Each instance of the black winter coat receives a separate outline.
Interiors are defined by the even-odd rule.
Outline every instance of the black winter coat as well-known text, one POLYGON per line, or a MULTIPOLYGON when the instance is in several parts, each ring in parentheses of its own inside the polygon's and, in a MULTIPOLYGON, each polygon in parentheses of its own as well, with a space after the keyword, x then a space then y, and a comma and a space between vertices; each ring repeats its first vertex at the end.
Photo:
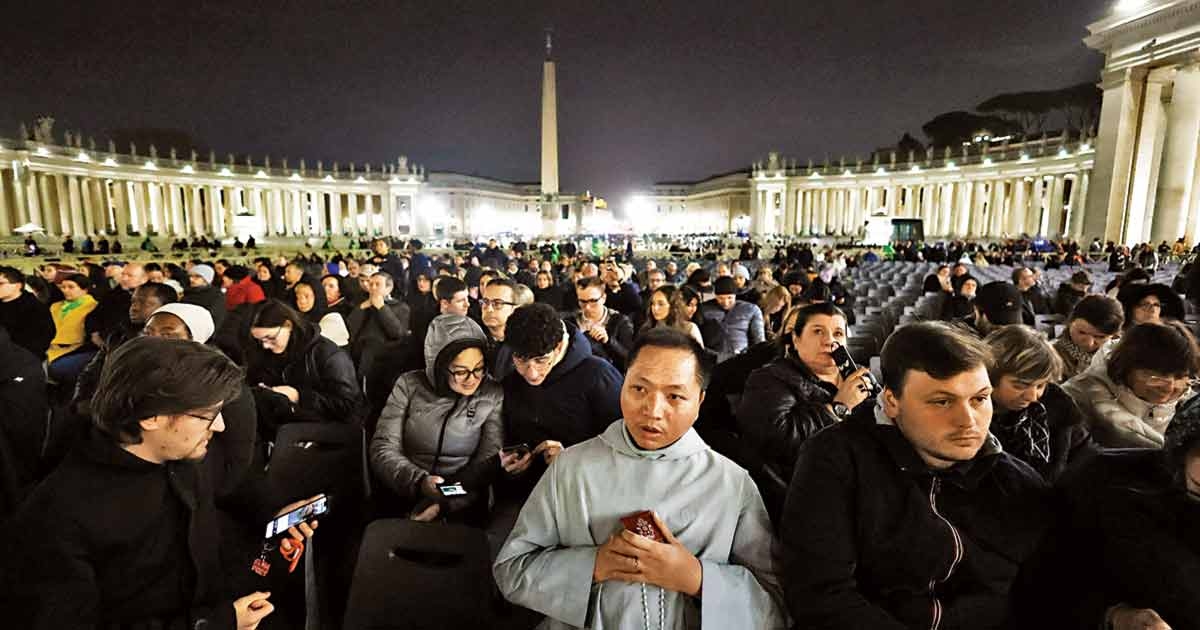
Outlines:
POLYGON ((307 324, 311 340, 298 356, 287 354, 266 356, 250 361, 247 372, 247 382, 254 392, 261 432, 264 438, 272 440, 279 425, 292 422, 327 422, 360 423, 364 405, 354 366, 349 355, 328 339, 320 335, 314 324, 307 324), (292 404, 285 396, 257 386, 260 382, 268 387, 287 385, 299 390, 299 401, 292 404))
MULTIPOLYGON (((531 448, 546 440, 555 440, 568 447, 599 435, 615 420, 622 417, 620 406, 620 392, 623 381, 621 373, 604 359, 593 356, 587 338, 568 322, 569 345, 565 355, 539 386, 531 386, 515 369, 504 378, 504 412, 506 441, 510 444, 527 443, 531 448)), ((525 484, 517 483, 527 492, 545 469, 538 457, 524 476, 532 481, 525 484)))
POLYGON ((1065 476, 1061 485, 1061 522, 1026 569, 1027 578, 1015 591, 1022 612, 1021 627, 1033 630, 1092 630, 1102 627, 1107 608, 1118 604, 1155 610, 1174 630, 1200 630, 1200 500, 1188 497, 1164 464, 1164 451, 1141 449, 1108 450, 1065 476))
MULTIPOLYGON (((752 373, 747 381, 736 416, 739 432, 750 451, 761 457, 762 463, 781 479, 790 481, 794 464, 801 445, 814 434, 838 421, 829 408, 838 390, 835 386, 818 378, 799 359, 792 357, 783 357, 752 373)), ((861 405, 872 405, 874 400, 866 399, 861 405)))
MULTIPOLYGON (((0 302, 0 327, 6 328, 14 342, 30 351, 34 356, 44 359, 48 348, 57 331, 47 305, 38 300, 35 295, 24 290, 18 298, 9 302, 0 302)), ((125 311, 126 318, 128 311, 128 302, 126 302, 125 311)))
MULTIPOLYGON (((601 343, 585 333, 593 355, 609 362, 620 372, 624 373, 629 352, 632 348, 634 337, 634 329, 630 318, 613 309, 609 309, 608 316, 605 328, 608 338, 607 343, 601 343)), ((577 311, 568 319, 577 325, 583 317, 577 311)))
POLYGON ((797 627, 812 629, 868 628, 878 630, 929 628, 982 630, 1013 627, 1008 593, 1022 561, 1031 555, 1050 520, 1048 489, 1036 471, 1001 451, 991 439, 973 460, 942 471, 931 471, 898 429, 862 413, 813 436, 802 446, 782 517, 783 579, 787 602, 797 627))
POLYGON ((1000 441, 1006 452, 1020 459, 1033 468, 1048 482, 1053 483, 1060 478, 1070 465, 1098 452, 1100 448, 1092 439, 1084 417, 1072 398, 1056 384, 1050 382, 1038 402, 1018 412, 994 413, 990 430, 1000 441), (1028 435, 1039 436, 1041 428, 1045 428, 1048 439, 1045 444, 1030 449, 1028 435))
POLYGON ((187 287, 180 302, 199 306, 208 310, 213 320, 214 328, 220 328, 227 314, 224 295, 218 287, 206 286, 200 287, 187 287))
MULTIPOLYGON (((242 594, 228 589, 221 561, 221 527, 214 501, 214 488, 225 485, 222 466, 181 462, 154 464, 125 451, 106 436, 93 432, 30 496, 0 539, 0 606, 5 612, 5 627, 54 630, 81 630, 108 625, 128 625, 137 627, 192 628, 199 619, 206 619, 211 630, 235 627, 232 599, 242 594)), ((250 516, 252 522, 266 522, 270 511, 250 516)), ((210 459, 219 445, 216 439, 210 445, 210 459)))

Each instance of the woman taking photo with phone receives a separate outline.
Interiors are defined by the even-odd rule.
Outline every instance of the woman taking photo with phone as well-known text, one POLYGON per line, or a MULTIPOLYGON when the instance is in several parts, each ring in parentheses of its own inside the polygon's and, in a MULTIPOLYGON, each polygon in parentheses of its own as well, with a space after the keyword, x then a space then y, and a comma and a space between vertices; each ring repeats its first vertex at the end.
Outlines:
POLYGON ((831 303, 821 303, 799 308, 789 346, 785 347, 784 356, 751 373, 736 414, 736 422, 749 451, 760 457, 764 474, 782 480, 783 488, 776 488, 769 484, 763 488, 764 499, 773 515, 782 507, 783 493, 775 495, 775 490, 786 491, 798 450, 806 439, 821 429, 847 418, 861 405, 868 405, 872 388, 867 369, 859 368, 844 377, 833 357, 833 352, 845 344, 847 325, 845 314, 831 303))
POLYGON ((397 381, 382 413, 370 446, 370 465, 375 474, 399 498, 401 510, 417 520, 428 521, 442 517, 482 526, 487 510, 487 487, 502 469, 498 454, 503 444, 502 387, 489 376, 484 350, 487 341, 480 326, 462 315, 447 314, 436 317, 429 327, 424 346, 426 369, 406 372, 397 381), (465 494, 442 489, 460 483, 465 494))

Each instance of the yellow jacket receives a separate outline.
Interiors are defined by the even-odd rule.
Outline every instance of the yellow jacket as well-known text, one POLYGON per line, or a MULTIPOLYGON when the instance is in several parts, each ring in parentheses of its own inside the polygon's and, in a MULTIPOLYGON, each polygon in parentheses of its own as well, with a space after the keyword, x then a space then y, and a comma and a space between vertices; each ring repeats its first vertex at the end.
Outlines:
POLYGON ((74 351, 83 345, 86 340, 85 323, 85 316, 97 307, 97 301, 88 293, 80 298, 81 304, 64 314, 63 309, 69 302, 65 301, 56 302, 50 306, 50 312, 56 328, 56 333, 47 352, 47 359, 49 364, 62 356, 74 351))

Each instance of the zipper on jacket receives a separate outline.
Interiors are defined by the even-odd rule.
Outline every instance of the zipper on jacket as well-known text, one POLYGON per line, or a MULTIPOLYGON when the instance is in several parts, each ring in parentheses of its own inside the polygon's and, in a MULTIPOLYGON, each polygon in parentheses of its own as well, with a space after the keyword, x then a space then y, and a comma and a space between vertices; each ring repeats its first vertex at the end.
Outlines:
POLYGON ((930 630, 939 630, 943 608, 936 594, 936 585, 940 582, 947 582, 952 576, 956 568, 964 556, 964 548, 961 537, 956 527, 938 511, 936 496, 941 481, 935 476, 932 481, 929 495, 929 499, 932 511, 937 518, 944 522, 951 532, 954 546, 954 556, 950 566, 943 578, 939 580, 936 576, 929 581, 929 592, 932 602, 932 617, 930 630))

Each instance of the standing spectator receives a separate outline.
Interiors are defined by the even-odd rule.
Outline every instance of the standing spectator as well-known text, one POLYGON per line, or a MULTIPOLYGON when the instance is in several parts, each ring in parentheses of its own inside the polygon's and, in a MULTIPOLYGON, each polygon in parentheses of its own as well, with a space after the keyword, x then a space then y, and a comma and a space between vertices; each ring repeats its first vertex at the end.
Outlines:
POLYGON ((374 254, 368 261, 380 270, 389 274, 393 279, 393 297, 402 298, 404 293, 403 288, 395 285, 407 283, 407 271, 398 256, 390 251, 388 241, 383 238, 375 238, 371 243, 371 247, 374 254))
POLYGON ((273 440, 278 426, 291 422, 328 422, 352 424, 359 422, 363 401, 351 357, 322 335, 317 325, 306 321, 301 315, 282 302, 270 300, 260 309, 251 322, 245 353, 247 364, 246 379, 253 389, 261 432, 265 440, 273 440))
POLYGON ((488 487, 501 471, 498 453, 504 444, 502 414, 503 390, 488 374, 482 330, 465 316, 440 315, 432 322, 425 342, 426 368, 405 373, 397 380, 382 414, 370 446, 370 466, 388 488, 401 499, 404 511, 423 521, 469 510, 466 520, 482 524, 488 508, 488 487), (467 490, 467 497, 446 500, 437 489, 438 484, 460 482, 467 490))
POLYGON ((483 289, 480 301, 484 334, 486 340, 485 351, 492 374, 497 380, 502 380, 512 369, 511 351, 505 344, 507 322, 516 308, 533 301, 531 292, 525 302, 519 294, 524 287, 509 279, 497 278, 488 283, 483 289))
POLYGON ((572 314, 571 319, 588 338, 593 354, 613 364, 618 370, 623 372, 628 354, 633 342, 633 327, 629 318, 624 314, 606 306, 607 296, 604 283, 599 278, 583 278, 576 283, 576 295, 580 310, 572 314))
POLYGON ((553 274, 549 271, 543 270, 538 272, 535 278, 536 285, 532 288, 535 298, 535 302, 548 304, 556 310, 563 310, 563 291, 561 286, 555 284, 553 274))
POLYGON ((720 362, 744 351, 749 347, 765 340, 765 331, 762 313, 757 305, 736 300, 736 286, 732 277, 724 276, 713 283, 716 296, 712 302, 703 304, 701 308, 704 319, 718 323, 720 332, 719 339, 715 340, 705 339, 705 347, 716 352, 720 362))
POLYGON ((1089 420, 1095 440, 1103 446, 1111 448, 1161 448, 1164 442, 1163 433, 1172 420, 1178 402, 1194 394, 1189 383, 1200 371, 1200 352, 1190 331, 1179 321, 1140 324, 1127 330, 1104 361, 1095 363, 1086 371, 1067 382, 1063 387, 1074 399, 1089 420))
POLYGON ((628 318, 636 317, 642 308, 642 301, 636 289, 624 276, 622 269, 615 262, 609 262, 604 265, 604 270, 601 276, 606 296, 607 306, 628 318))
POLYGON ((1088 368, 1097 352, 1116 335, 1122 330, 1124 323, 1123 309, 1118 301, 1105 295, 1089 295, 1076 303, 1069 317, 1064 333, 1054 341, 1053 346, 1058 353, 1063 364, 1062 381, 1069 380, 1088 368))
POLYGON ((644 318, 644 322, 639 330, 639 334, 651 329, 659 327, 673 328, 688 335, 703 347, 703 339, 699 328, 688 316, 688 308, 683 302, 682 291, 673 285, 663 285, 652 291, 647 302, 648 306, 644 318))
POLYGON ((54 322, 47 306, 41 302, 30 292, 25 290, 25 277, 20 271, 12 267, 0 267, 0 326, 8 330, 13 342, 27 349, 35 356, 41 358, 47 356, 47 351, 55 334, 54 322))
POLYGON ((96 308, 97 302, 90 294, 91 280, 83 274, 75 274, 60 280, 60 288, 64 295, 64 300, 50 305, 50 311, 56 331, 46 355, 48 376, 55 382, 68 386, 68 391, 73 391, 75 380, 96 352, 96 347, 91 344, 85 329, 85 317, 96 308))

